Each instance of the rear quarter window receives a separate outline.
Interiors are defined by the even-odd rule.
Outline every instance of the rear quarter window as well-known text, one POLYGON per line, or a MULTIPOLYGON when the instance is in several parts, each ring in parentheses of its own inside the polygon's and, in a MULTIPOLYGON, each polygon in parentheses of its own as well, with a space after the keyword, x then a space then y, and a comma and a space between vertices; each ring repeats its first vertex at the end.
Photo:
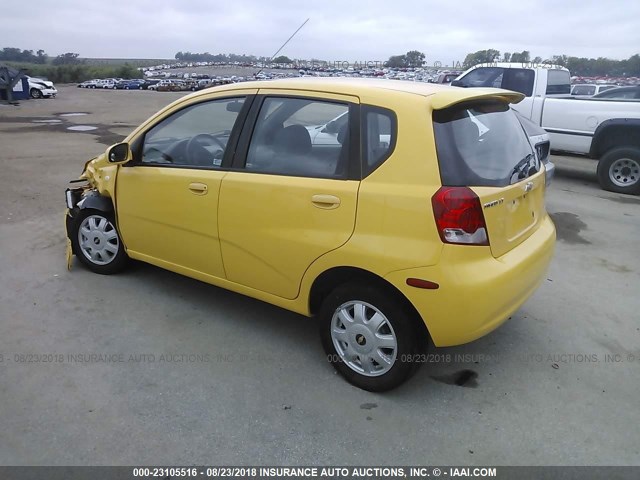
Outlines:
POLYGON ((362 106, 362 114, 364 123, 363 128, 363 173, 362 177, 364 178, 370 174, 389 158, 395 147, 397 132, 397 122, 395 112, 384 108, 366 105, 362 106))

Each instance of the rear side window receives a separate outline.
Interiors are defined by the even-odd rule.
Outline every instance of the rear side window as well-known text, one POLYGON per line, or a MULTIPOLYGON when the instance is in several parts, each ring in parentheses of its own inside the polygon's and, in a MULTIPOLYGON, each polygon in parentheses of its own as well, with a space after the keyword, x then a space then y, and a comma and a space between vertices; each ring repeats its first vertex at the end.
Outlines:
POLYGON ((434 129, 442 186, 482 186, 503 187, 519 181, 539 171, 540 166, 522 126, 507 104, 500 102, 480 102, 459 105, 433 113, 434 129))
POLYGON ((363 136, 363 179, 367 176, 382 164, 391 154, 395 146, 396 136, 396 116, 392 111, 387 109, 365 105, 362 108, 364 121, 363 136))
POLYGON ((547 85, 546 94, 550 95, 555 94, 569 94, 571 90, 570 79, 570 75, 568 71, 556 69, 548 69, 547 85))
POLYGON ((252 172, 305 177, 328 178, 346 178, 350 156, 349 147, 349 104, 312 99, 285 97, 267 97, 260 110, 247 155, 246 170, 252 172))

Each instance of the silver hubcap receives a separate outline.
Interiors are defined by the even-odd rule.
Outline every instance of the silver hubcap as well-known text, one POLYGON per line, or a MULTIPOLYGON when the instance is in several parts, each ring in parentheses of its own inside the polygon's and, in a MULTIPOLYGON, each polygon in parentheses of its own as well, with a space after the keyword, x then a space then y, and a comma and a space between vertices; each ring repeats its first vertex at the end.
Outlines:
POLYGON ((106 265, 113 261, 118 251, 119 245, 119 239, 115 228, 112 223, 102 216, 93 215, 84 219, 80 226, 78 233, 78 237, 79 245, 83 255, 91 262, 98 265, 106 265))
POLYGON ((617 186, 626 187, 634 185, 640 180, 640 165, 635 159, 622 158, 615 161, 611 166, 609 170, 609 176, 611 181, 617 186))
POLYGON ((334 347, 343 362, 353 370, 360 374, 371 377, 383 375, 391 369, 396 360, 398 348, 396 336, 392 326, 384 314, 372 305, 361 301, 350 301, 337 308, 333 315, 331 325, 331 335, 334 347))

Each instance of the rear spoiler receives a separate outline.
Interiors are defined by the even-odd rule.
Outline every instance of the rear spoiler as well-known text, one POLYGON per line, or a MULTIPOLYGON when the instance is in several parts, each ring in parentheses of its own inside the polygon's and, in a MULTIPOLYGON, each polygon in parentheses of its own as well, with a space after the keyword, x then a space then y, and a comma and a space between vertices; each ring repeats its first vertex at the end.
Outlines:
POLYGON ((485 100, 496 99, 511 103, 518 103, 525 98, 524 94, 517 92, 496 88, 464 88, 458 87, 440 91, 430 96, 429 97, 433 110, 439 110, 444 109, 459 103, 476 100, 485 100))

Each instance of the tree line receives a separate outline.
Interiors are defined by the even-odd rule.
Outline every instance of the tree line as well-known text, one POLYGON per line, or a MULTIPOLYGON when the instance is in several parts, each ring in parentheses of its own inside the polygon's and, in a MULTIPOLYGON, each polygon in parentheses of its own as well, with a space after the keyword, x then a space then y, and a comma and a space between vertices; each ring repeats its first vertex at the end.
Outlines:
MULTIPOLYGON (((550 58, 544 59, 539 56, 532 57, 530 51, 525 50, 521 52, 501 52, 495 49, 486 49, 467 54, 463 62, 452 67, 466 69, 481 63, 508 62, 528 64, 551 64, 558 65, 568 68, 572 75, 581 76, 640 76, 640 54, 635 54, 627 59, 616 60, 603 57, 593 58, 579 57, 564 55, 554 55, 550 58)), ((425 63, 425 54, 416 50, 412 50, 403 55, 393 55, 385 62, 385 66, 392 68, 422 67, 425 63)))
POLYGON ((269 60, 265 57, 257 57, 253 55, 237 54, 212 54, 208 52, 200 53, 184 52, 180 51, 175 54, 174 58, 179 61, 184 62, 222 62, 231 63, 235 62, 246 63, 269 60))
POLYGON ((53 65, 76 65, 84 63, 84 61, 79 59, 79 54, 70 52, 59 55, 51 59, 49 55, 44 50, 40 49, 35 54, 33 50, 21 50, 21 49, 13 47, 5 47, 0 50, 0 61, 16 62, 37 64, 42 65, 50 63, 53 65))
POLYGON ((547 59, 537 56, 532 59, 529 51, 516 52, 512 53, 506 52, 502 54, 496 49, 486 49, 467 54, 463 63, 462 67, 467 68, 480 63, 506 62, 540 64, 550 64, 559 65, 568 68, 572 75, 579 76, 640 76, 640 54, 635 54, 627 59, 616 60, 603 57, 593 58, 569 56, 565 54, 559 55, 554 55, 547 59))

